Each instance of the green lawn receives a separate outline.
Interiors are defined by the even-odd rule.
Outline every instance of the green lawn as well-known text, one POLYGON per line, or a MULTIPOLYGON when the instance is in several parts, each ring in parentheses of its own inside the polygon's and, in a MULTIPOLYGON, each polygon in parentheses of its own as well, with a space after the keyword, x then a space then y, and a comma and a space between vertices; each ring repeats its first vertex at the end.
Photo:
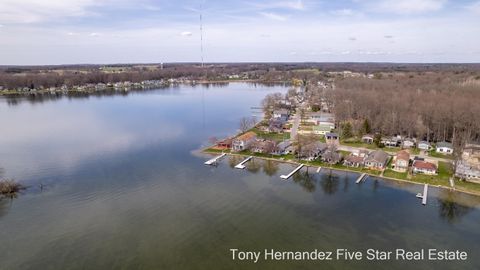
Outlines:
POLYGON ((386 169, 384 172, 384 176, 386 177, 400 179, 407 180, 407 172, 401 173, 402 172, 397 172, 390 169, 386 169))
POLYGON ((277 133, 271 132, 273 133, 268 132, 264 132, 258 129, 259 128, 254 128, 250 130, 254 132, 255 132, 259 138, 268 139, 270 140, 281 141, 285 140, 290 139, 290 133, 277 133))
POLYGON ((428 155, 432 157, 442 158, 454 160, 453 155, 444 154, 438 153, 434 150, 430 151, 429 151, 428 155))

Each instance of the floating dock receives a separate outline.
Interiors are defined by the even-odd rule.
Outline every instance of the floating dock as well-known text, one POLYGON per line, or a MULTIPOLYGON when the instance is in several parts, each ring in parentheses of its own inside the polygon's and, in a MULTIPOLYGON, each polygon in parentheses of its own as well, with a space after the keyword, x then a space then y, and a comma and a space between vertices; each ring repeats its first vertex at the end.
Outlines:
POLYGON ((301 164, 290 173, 287 175, 282 175, 279 177, 283 179, 287 179, 289 178, 298 171, 305 165, 303 164, 301 164))
POLYGON ((425 205, 427 204, 428 190, 428 184, 425 184, 424 187, 423 195, 422 193, 418 193, 416 196, 417 198, 421 198, 422 200, 422 204, 425 205))
POLYGON ((245 168, 244 164, 253 158, 253 156, 250 156, 248 157, 240 163, 235 166, 235 168, 239 169, 243 169, 245 168))
POLYGON ((364 173, 356 180, 356 184, 358 184, 364 181, 367 175, 368 174, 364 173))
POLYGON ((226 153, 224 153, 220 155, 205 162, 203 163, 206 165, 215 165, 217 162, 219 160, 225 156, 226 156, 226 153))
POLYGON ((319 166, 316 172, 317 173, 319 173, 322 168, 320 167, 319 166))

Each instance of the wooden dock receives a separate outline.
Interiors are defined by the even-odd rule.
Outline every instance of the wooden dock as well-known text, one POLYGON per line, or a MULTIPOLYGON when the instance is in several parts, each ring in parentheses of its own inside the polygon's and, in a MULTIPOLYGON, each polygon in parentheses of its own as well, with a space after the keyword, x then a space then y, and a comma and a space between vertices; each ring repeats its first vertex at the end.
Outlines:
POLYGON ((358 184, 364 181, 367 175, 368 174, 364 173, 356 180, 356 184, 358 184))
POLYGON ((298 171, 304 166, 304 164, 300 164, 299 166, 295 168, 292 172, 287 175, 282 175, 279 177, 283 179, 287 179, 289 178, 298 171))
POLYGON ((225 156, 226 156, 226 153, 224 153, 220 155, 205 162, 203 163, 206 165, 215 165, 218 161, 219 160, 225 156))
POLYGON ((240 163, 235 166, 236 169, 243 169, 245 168, 244 164, 253 158, 253 156, 250 156, 248 157, 240 163))

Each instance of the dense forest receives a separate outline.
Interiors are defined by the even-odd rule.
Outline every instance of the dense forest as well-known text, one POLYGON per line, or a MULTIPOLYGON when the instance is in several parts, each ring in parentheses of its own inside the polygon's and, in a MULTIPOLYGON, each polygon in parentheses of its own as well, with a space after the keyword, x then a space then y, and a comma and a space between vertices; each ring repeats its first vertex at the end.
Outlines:
POLYGON ((326 94, 333 104, 333 111, 339 123, 347 122, 351 123, 358 135, 365 131, 365 120, 372 131, 387 135, 402 135, 432 141, 449 141, 457 145, 461 145, 468 141, 478 141, 480 137, 480 75, 475 72, 426 72, 424 73, 383 73, 373 79, 363 78, 344 78, 335 80, 335 88, 326 94))

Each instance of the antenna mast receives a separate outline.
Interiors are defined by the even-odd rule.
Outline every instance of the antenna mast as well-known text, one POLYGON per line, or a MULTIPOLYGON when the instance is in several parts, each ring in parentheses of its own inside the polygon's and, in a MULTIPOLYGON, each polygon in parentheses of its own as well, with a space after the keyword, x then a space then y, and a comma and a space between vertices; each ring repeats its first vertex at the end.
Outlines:
POLYGON ((202 3, 200 10, 200 43, 201 61, 201 66, 203 69, 204 65, 203 46, 203 22, 202 15, 203 9, 203 5, 202 3))

